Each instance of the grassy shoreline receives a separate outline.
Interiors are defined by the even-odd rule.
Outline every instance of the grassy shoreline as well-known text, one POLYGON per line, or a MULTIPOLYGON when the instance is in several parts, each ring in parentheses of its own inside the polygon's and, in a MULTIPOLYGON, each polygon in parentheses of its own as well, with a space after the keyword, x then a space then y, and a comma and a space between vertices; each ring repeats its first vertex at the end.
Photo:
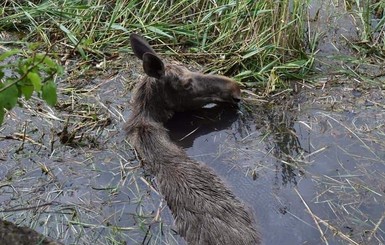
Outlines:
POLYGON ((1 8, 0 30, 13 30, 24 34, 23 43, 39 42, 42 48, 51 46, 53 51, 62 56, 68 54, 78 56, 89 62, 102 60, 123 52, 128 52, 128 37, 131 32, 142 33, 152 40, 158 50, 180 60, 186 58, 195 60, 207 67, 207 71, 234 76, 240 81, 249 81, 248 86, 265 85, 273 76, 300 77, 308 72, 312 64, 311 58, 305 53, 304 32, 304 21, 308 3, 299 1, 218 1, 214 2, 205 0, 201 1, 127 1, 123 0, 113 1, 104 0, 94 1, 50 1, 6 1, 1 8))
MULTIPOLYGON (((286 81, 291 79, 308 81, 318 52, 317 46, 327 30, 315 30, 311 25, 319 19, 319 4, 309 0, 294 1, 288 0, 275 1, 271 0, 261 1, 234 1, 224 0, 216 1, 202 0, 186 1, 122 0, 112 1, 108 0, 88 1, 43 1, 39 0, 29 1, 9 0, 0 5, 0 31, 15 32, 20 40, 4 41, 0 42, 5 47, 12 45, 27 47, 29 43, 38 43, 41 49, 56 53, 60 56, 62 61, 69 57, 76 57, 85 68, 107 60, 112 60, 124 53, 131 53, 128 43, 129 34, 135 32, 144 34, 160 53, 178 60, 192 60, 204 66, 206 71, 232 76, 249 87, 257 87, 264 90, 266 94, 288 86, 286 81)), ((384 62, 384 28, 383 3, 379 1, 369 2, 365 0, 342 0, 331 4, 345 13, 326 17, 337 21, 344 15, 351 15, 356 24, 357 40, 350 40, 346 43, 359 57, 371 59, 375 62, 384 62)))

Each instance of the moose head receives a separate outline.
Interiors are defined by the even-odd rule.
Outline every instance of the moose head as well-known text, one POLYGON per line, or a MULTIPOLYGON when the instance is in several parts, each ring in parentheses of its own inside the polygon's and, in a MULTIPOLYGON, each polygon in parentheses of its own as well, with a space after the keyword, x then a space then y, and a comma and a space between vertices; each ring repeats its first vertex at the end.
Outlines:
MULTIPOLYGON (((218 75, 203 74, 198 72, 192 72, 185 67, 174 63, 167 63, 159 57, 149 44, 140 36, 136 34, 131 34, 130 38, 132 50, 137 57, 142 60, 144 70, 147 76, 142 84, 137 89, 137 93, 141 94, 141 100, 148 100, 143 102, 144 106, 148 106, 162 110, 163 109, 172 113, 178 111, 182 111, 198 109, 210 103, 226 103, 237 104, 241 99, 241 94, 239 85, 233 80, 227 77, 218 75)), ((150 108, 141 108, 145 110, 150 108)))

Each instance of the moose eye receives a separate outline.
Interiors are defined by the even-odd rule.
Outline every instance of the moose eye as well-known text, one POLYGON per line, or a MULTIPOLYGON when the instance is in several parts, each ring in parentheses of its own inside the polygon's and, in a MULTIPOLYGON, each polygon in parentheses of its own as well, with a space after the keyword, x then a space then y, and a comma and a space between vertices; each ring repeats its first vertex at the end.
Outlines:
POLYGON ((193 80, 190 78, 186 80, 182 83, 184 84, 182 85, 185 90, 188 90, 192 88, 192 84, 193 80))

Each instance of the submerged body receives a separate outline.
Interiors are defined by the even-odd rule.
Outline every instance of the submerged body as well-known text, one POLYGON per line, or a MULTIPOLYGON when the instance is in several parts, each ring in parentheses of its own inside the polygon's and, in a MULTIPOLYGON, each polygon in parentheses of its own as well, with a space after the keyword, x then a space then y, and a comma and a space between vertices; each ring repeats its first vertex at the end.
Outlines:
POLYGON ((186 68, 171 64, 165 66, 149 45, 140 37, 134 34, 131 38, 131 44, 137 57, 143 60, 143 65, 147 76, 137 85, 132 102, 133 110, 126 129, 131 143, 138 152, 144 163, 144 167, 156 177, 160 191, 173 215, 178 233, 191 245, 218 244, 239 245, 260 244, 260 238, 254 227, 254 222, 250 213, 246 211, 246 207, 241 203, 214 172, 206 165, 188 157, 184 150, 174 144, 170 139, 162 123, 169 119, 174 112, 198 108, 208 103, 219 102, 237 103, 240 99, 240 90, 236 83, 226 77, 202 74, 190 72, 186 68))

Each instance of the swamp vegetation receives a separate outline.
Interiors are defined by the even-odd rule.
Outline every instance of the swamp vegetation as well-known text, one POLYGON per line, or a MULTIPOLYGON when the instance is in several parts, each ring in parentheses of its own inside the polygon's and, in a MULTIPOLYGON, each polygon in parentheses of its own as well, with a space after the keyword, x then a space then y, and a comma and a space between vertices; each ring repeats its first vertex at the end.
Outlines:
POLYGON ((130 91, 143 72, 140 63, 133 58, 129 43, 130 33, 142 33, 163 57, 181 62, 192 69, 234 77, 243 87, 244 101, 238 111, 213 108, 171 120, 169 127, 172 138, 188 150, 189 155, 209 164, 253 211, 261 229, 262 237, 266 244, 385 244, 385 31, 384 0, 267 0, 261 1, 209 0, 175 1, 99 0, 95 1, 77 0, 3 0, 0 4, 0 80, 0 143, 0 218, 30 228, 65 244, 183 244, 183 240, 174 232, 170 214, 158 193, 154 179, 143 171, 122 130, 129 113, 130 91))

